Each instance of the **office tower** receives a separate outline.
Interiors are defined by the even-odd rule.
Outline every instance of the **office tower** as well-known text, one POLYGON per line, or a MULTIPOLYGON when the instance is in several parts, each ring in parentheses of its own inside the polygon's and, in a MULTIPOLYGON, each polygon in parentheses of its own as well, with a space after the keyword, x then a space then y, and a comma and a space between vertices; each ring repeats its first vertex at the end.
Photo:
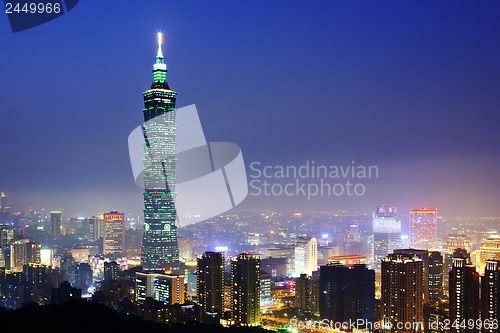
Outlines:
POLYGON ((460 326, 462 322, 468 323, 469 320, 474 320, 474 323, 479 317, 480 308, 479 305, 479 275, 476 271, 475 266, 470 264, 468 258, 458 257, 453 258, 453 265, 452 269, 449 273, 449 291, 450 313, 450 319, 451 323, 456 322, 460 324, 450 328, 452 332, 475 332, 478 330, 471 329, 467 326, 460 326))
POLYGON ((397 211, 395 207, 391 207, 387 208, 383 206, 379 206, 373 215, 373 233, 374 241, 373 245, 374 249, 373 256, 373 268, 378 271, 380 268, 382 259, 392 252, 394 250, 400 248, 401 242, 401 223, 397 217, 397 211))
POLYGON ((197 278, 197 293, 198 303, 201 305, 204 312, 216 313, 220 316, 223 312, 224 308, 223 300, 224 292, 224 254, 217 252, 207 252, 197 257, 197 268, 196 272, 197 278))
POLYGON ((71 254, 72 253, 66 253, 61 257, 60 264, 61 280, 63 281, 67 281, 71 284, 74 284, 74 281, 76 265, 75 260, 71 254))
POLYGON ((29 242, 27 245, 27 263, 41 264, 41 244, 36 242, 29 242))
POLYGON ((93 272, 91 266, 87 263, 81 263, 76 266, 75 273, 75 287, 80 289, 84 292, 82 293, 87 293, 88 289, 92 282, 93 274, 93 272))
POLYGON ((423 261, 414 255, 408 254, 390 254, 382 260, 381 271, 381 308, 382 324, 385 328, 382 332, 418 332, 424 329, 423 322, 423 306, 424 302, 423 279, 423 261), (395 330, 397 321, 403 323, 403 329, 395 330), (393 323, 394 330, 387 329, 386 323, 393 323), (405 328, 408 322, 411 328, 405 328))
POLYGON ((260 308, 265 307, 271 305, 272 298, 271 293, 271 274, 268 273, 262 270, 260 272, 260 308))
POLYGON ((94 242, 98 240, 98 239, 102 237, 102 224, 103 224, 102 220, 98 217, 94 216, 87 218, 88 222, 89 234, 89 240, 90 242, 94 242))
POLYGON ((118 280, 119 276, 120 268, 119 264, 115 261, 110 261, 112 262, 105 262, 104 265, 104 280, 118 280))
POLYGON ((440 252, 436 251, 430 251, 429 254, 428 264, 429 270, 428 274, 429 278, 429 302, 432 304, 437 304, 442 299, 443 295, 443 258, 440 252))
POLYGON ((359 225, 355 223, 348 225, 346 234, 344 240, 344 255, 358 255, 362 254, 363 250, 363 246, 361 239, 361 231, 359 225))
POLYGON ((300 274, 306 274, 311 276, 313 272, 317 270, 317 263, 318 259, 317 248, 317 239, 314 237, 308 238, 304 238, 300 237, 296 241, 294 256, 294 276, 300 276, 300 274))
POLYGON ((451 254, 453 253, 455 249, 459 248, 464 249, 468 252, 470 253, 472 250, 472 243, 470 239, 465 235, 458 235, 454 234, 452 235, 448 235, 446 239, 445 243, 443 247, 443 252, 447 254, 451 254))
POLYGON ((29 239, 20 239, 22 240, 17 240, 12 243, 10 247, 10 269, 13 271, 23 271, 23 265, 28 264, 28 251, 29 239))
POLYGON ((500 260, 500 235, 491 235, 486 239, 481 241, 480 256, 480 263, 479 272, 484 272, 485 266, 487 260, 500 260))
POLYGON ((188 238, 178 238, 178 242, 179 256, 180 260, 184 262, 188 262, 192 260, 193 259, 192 252, 192 243, 190 239, 188 238))
POLYGON ((496 323, 500 323, 500 261, 494 260, 486 260, 485 273, 481 278, 481 319, 484 326, 483 332, 498 332, 498 329, 494 329, 492 324, 496 319, 496 323), (485 323, 489 323, 491 325, 485 325, 485 323))
POLYGON ((429 251, 425 250, 411 249, 398 249, 393 251, 394 254, 406 254, 411 256, 415 256, 423 261, 423 285, 424 299, 424 303, 428 303, 429 299, 429 251))
POLYGON ((144 201, 145 205, 144 214, 145 222, 143 239, 141 263, 145 270, 160 269, 168 269, 178 266, 179 254, 177 243, 175 196, 175 157, 176 151, 175 134, 176 130, 175 123, 175 104, 177 93, 171 90, 166 80, 167 70, 161 48, 161 33, 158 37, 159 48, 153 70, 154 81, 150 89, 144 92, 144 118, 145 148, 144 201), (154 121, 149 121, 158 116, 162 116, 154 121))
POLYGON ((247 326, 255 326, 260 324, 260 259, 258 255, 245 254, 241 254, 231 260, 231 288, 232 295, 231 299, 232 319, 234 323, 247 326))
POLYGON ((306 313, 317 315, 319 314, 319 280, 315 280, 305 274, 301 274, 300 277, 295 280, 295 294, 294 307, 299 309, 306 313))
POLYGON ((365 264, 361 264, 350 266, 345 266, 335 262, 324 266, 320 266, 319 281, 319 306, 320 318, 331 320, 335 322, 355 321, 361 319, 372 322, 375 318, 374 310, 375 290, 375 271, 367 268, 365 264))
POLYGON ((51 211, 51 232, 54 239, 55 239, 59 238, 61 234, 62 222, 62 215, 61 211, 51 211))
POLYGON ((7 196, 2 192, 0 196, 0 210, 4 207, 5 203, 4 205, 4 198, 7 196))
POLYGON ((136 301, 143 303, 145 302, 147 297, 150 297, 157 301, 162 302, 166 305, 183 304, 185 292, 184 279, 184 275, 147 273, 136 272, 135 287, 136 301))
POLYGON ((103 254, 123 253, 124 241, 124 214, 116 211, 112 211, 109 213, 104 214, 103 229, 103 254))
POLYGON ((435 248, 437 245, 437 209, 413 209, 410 213, 410 243, 413 248, 419 248, 424 249, 435 248))

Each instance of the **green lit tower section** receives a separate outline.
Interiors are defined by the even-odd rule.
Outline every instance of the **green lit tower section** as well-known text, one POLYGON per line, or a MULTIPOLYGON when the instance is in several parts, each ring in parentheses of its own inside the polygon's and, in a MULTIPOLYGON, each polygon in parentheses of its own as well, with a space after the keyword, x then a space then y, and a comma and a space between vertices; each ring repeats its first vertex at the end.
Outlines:
POLYGON ((179 255, 175 222, 176 218, 176 211, 174 202, 175 196, 175 154, 176 150, 175 135, 176 130, 175 123, 175 111, 176 93, 171 90, 166 80, 167 69, 161 49, 162 35, 158 33, 158 52, 153 69, 154 81, 149 89, 143 93, 145 107, 143 111, 145 123, 143 127, 145 152, 145 166, 144 183, 145 187, 144 196, 145 207, 144 211, 145 223, 142 249, 141 264, 145 270, 165 270, 177 267, 179 255))

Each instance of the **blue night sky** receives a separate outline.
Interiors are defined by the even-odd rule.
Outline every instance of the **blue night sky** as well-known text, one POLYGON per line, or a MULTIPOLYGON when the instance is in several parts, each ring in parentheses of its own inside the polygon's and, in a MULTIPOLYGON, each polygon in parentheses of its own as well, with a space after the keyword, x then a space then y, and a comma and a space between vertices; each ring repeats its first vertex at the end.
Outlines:
POLYGON ((426 206, 438 208, 444 215, 500 215, 498 167, 500 163, 500 2, 494 1, 81 1, 72 11, 44 25, 12 34, 6 14, 0 14, 0 140, 1 144, 0 187, 15 208, 63 208, 68 216, 77 212, 94 214, 112 209, 138 213, 142 208, 142 191, 135 186, 128 159, 127 136, 142 120, 142 92, 150 87, 156 51, 155 34, 159 29, 167 36, 163 48, 169 70, 167 78, 172 89, 178 92, 177 107, 196 104, 208 140, 236 142, 242 149, 247 166, 255 160, 265 165, 302 165, 307 159, 326 165, 358 164, 379 166, 380 178, 367 181, 365 197, 319 197, 309 200, 298 197, 248 197, 241 208, 316 209, 372 209, 380 204, 394 205, 404 210, 426 206))

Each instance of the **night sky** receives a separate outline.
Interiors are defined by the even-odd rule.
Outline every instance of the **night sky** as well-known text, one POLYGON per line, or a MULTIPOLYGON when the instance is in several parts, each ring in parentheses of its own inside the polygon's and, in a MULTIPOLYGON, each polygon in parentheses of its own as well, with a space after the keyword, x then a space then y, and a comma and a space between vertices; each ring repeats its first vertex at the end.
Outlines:
POLYGON ((156 51, 155 35, 158 30, 165 34, 164 53, 169 70, 167 78, 172 89, 178 92, 177 107, 196 104, 208 141, 231 141, 241 146, 247 167, 254 160, 266 165, 302 165, 307 159, 326 165, 358 164, 379 166, 380 178, 366 182, 367 193, 362 197, 322 197, 309 200, 299 197, 248 197, 240 208, 263 208, 302 210, 374 209, 379 204, 396 205, 404 212, 411 208, 437 207, 443 215, 498 216, 500 194, 498 168, 500 164, 500 1, 90 1, 84 0, 64 16, 38 27, 12 34, 6 14, 0 14, 0 148, 0 188, 16 209, 32 208, 64 209, 67 216, 78 213, 89 215, 114 209, 139 213, 143 206, 142 192, 134 183, 128 158, 127 135, 142 122, 142 92, 150 87, 156 51))

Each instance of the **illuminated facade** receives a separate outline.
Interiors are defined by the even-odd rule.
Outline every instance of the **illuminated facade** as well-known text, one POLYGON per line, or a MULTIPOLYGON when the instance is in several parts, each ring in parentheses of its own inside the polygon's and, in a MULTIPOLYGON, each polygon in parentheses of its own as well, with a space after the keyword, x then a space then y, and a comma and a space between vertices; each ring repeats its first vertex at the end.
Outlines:
POLYGON ((143 303, 148 296, 156 300, 162 302, 166 305, 184 304, 185 287, 184 282, 184 276, 181 275, 146 273, 136 272, 136 301, 143 303))
POLYGON ((472 250, 472 243, 470 239, 465 235, 448 235, 445 243, 443 247, 443 249, 444 253, 451 254, 458 248, 465 249, 469 254, 472 250))
POLYGON ((415 248, 424 249, 435 248, 437 245, 437 209, 415 209, 410 211, 410 243, 411 247, 415 248))
POLYGON ((231 260, 231 299, 232 319, 234 323, 247 326, 255 326, 260 324, 260 260, 259 256, 248 254, 241 254, 231 260))
POLYGON ((294 255, 294 269, 293 276, 296 277, 300 276, 302 274, 306 274, 312 277, 312 272, 317 270, 318 257, 317 248, 317 240, 314 236, 310 238, 297 238, 294 255))
POLYGON ((209 313, 221 315, 224 309, 223 296, 224 298, 224 254, 216 252, 207 252, 197 257, 197 298, 204 311, 209 313))
POLYGON ((373 232, 374 236, 373 257, 373 268, 378 271, 380 268, 382 259, 396 249, 400 248, 401 244, 401 223, 397 218, 397 211, 395 207, 391 207, 387 208, 382 206, 377 208, 376 212, 373 215, 373 232))
MULTIPOLYGON (((481 318, 485 323, 487 320, 491 323, 495 320, 500 323, 500 261, 492 260, 487 260, 485 267, 485 274, 481 278, 481 318)), ((491 327, 483 329, 483 332, 498 332, 498 330, 491 327)))
POLYGON ((112 212, 104 214, 103 229, 103 254, 121 253, 123 252, 124 232, 124 214, 116 211, 112 211, 112 212))
POLYGON ((161 48, 161 33, 158 37, 159 49, 153 69, 154 81, 150 89, 143 93, 145 107, 143 111, 145 123, 143 130, 145 135, 145 149, 144 199, 145 207, 144 211, 145 223, 142 248, 141 264, 145 270, 155 270, 170 269, 178 266, 179 260, 179 253, 177 241, 175 198, 175 158, 176 148, 175 135, 176 131, 175 122, 175 105, 177 93, 171 90, 166 80, 167 70, 161 48), (160 120, 154 121, 157 116, 162 116, 160 120))
POLYGON ((381 332, 423 332, 424 328, 423 306, 424 302, 423 277, 423 261, 414 255, 408 254, 391 254, 382 260, 381 271, 382 284, 381 295, 381 312, 384 328, 381 332), (406 323, 410 323, 410 326, 402 329, 396 329, 396 322, 406 323), (384 326, 388 322, 393 324, 393 329, 387 329, 391 325, 384 326))
POLYGON ((310 313, 315 315, 319 315, 319 280, 314 280, 309 277, 305 274, 301 274, 301 276, 294 281, 296 282, 295 289, 295 294, 294 307, 298 308, 307 313, 310 313))
POLYGON ((481 242, 480 255, 480 270, 481 274, 485 269, 486 261, 491 260, 500 260, 500 235, 490 235, 489 237, 481 242))
MULTIPOLYGON (((466 322, 479 319, 480 306, 479 305, 479 275, 476 271, 476 267, 470 263, 467 258, 457 257, 453 259, 453 265, 452 269, 449 273, 449 292, 450 314, 450 319, 452 323, 456 321, 459 323, 466 322)), ((458 325, 456 327, 452 327, 452 332, 477 332, 476 330, 458 325)))

